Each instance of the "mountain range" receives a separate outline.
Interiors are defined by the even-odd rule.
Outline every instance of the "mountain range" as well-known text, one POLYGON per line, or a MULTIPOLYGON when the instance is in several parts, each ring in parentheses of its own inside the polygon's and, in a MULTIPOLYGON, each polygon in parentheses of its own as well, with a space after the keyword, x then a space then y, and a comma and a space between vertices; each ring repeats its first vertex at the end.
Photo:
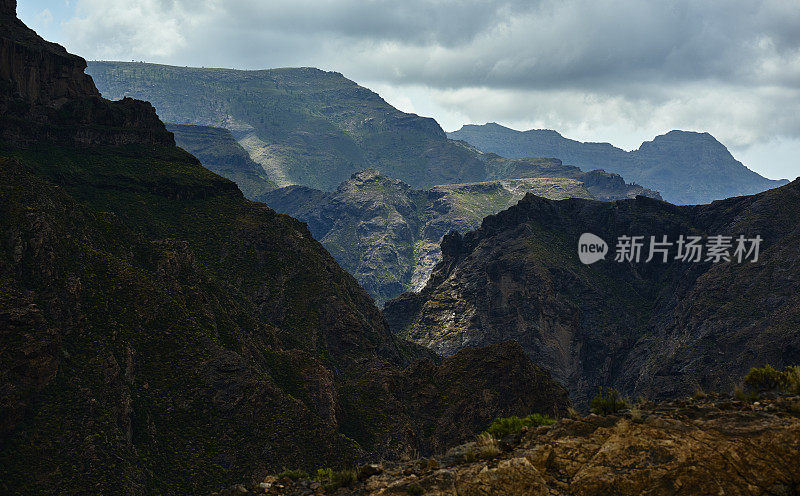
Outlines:
POLYGON ((698 390, 727 391, 752 367, 767 363, 783 367, 800 361, 800 179, 787 185, 751 196, 738 197, 699 206, 678 206, 645 197, 608 203, 582 199, 550 200, 528 194, 514 207, 484 219, 480 228, 463 236, 452 232, 441 241, 443 260, 435 268, 425 288, 418 293, 407 293, 387 303, 383 311, 396 333, 446 355, 466 347, 510 340, 519 342, 536 363, 551 371, 555 378, 566 385, 575 403, 585 406, 599 388, 613 386, 629 397, 672 398, 698 390), (739 236, 761 240, 757 261, 715 260, 702 253, 699 261, 677 258, 680 236, 729 236, 731 246, 739 236), (643 248, 641 259, 617 259, 615 252, 623 235, 671 241, 665 261, 660 251, 648 264, 648 245, 643 248), (583 233, 592 233, 609 243, 609 255, 592 265, 584 265, 578 258, 578 242, 583 233))
MULTIPOLYGON (((585 171, 554 158, 507 158, 446 137, 434 120, 403 113, 341 75, 307 68, 248 72, 115 63, 91 65, 107 101, 86 72, 86 60, 42 39, 16 17, 16 0, 0 2, 0 495, 207 494, 230 485, 222 494, 484 494, 798 493, 799 368, 760 369, 762 380, 724 396, 754 366, 800 364, 800 179, 766 191, 700 205, 674 206, 652 190, 605 169, 585 171), (618 256, 627 236, 670 241, 655 259, 618 256), (714 261, 710 246, 747 238, 755 252, 714 261), (705 257, 687 261, 683 236, 704 240, 705 257), (375 304, 405 289, 418 289, 387 301, 382 312, 375 304), (580 251, 586 234, 593 234, 592 251, 580 251), (153 92, 155 106, 137 98, 153 92)), ((642 148, 685 161, 720 147, 680 145, 697 137, 671 133, 642 148)), ((709 194, 713 173, 691 177, 699 184, 692 194, 709 194)), ((741 180, 741 170, 711 167, 741 180)))
MULTIPOLYGON (((336 73, 310 68, 291 68, 256 71, 175 67, 141 63, 91 62, 87 69, 105 97, 115 99, 134 97, 152 102, 161 118, 170 123, 226 128, 267 175, 270 182, 279 186, 300 185, 331 192, 353 174, 368 169, 376 169, 388 177, 400 180, 417 189, 428 189, 434 186, 523 177, 564 177, 583 180, 584 172, 578 168, 548 160, 507 160, 497 155, 484 153, 465 143, 448 139, 436 120, 398 111, 375 93, 336 73)), ((604 199, 624 197, 634 187, 643 195, 656 196, 657 192, 618 179, 604 199)), ((197 128, 174 128, 180 145, 183 132, 197 128)), ((185 143, 198 151, 196 136, 185 143)))
POLYGON ((204 168, 198 159, 178 147, 150 104, 127 98, 114 103, 102 98, 85 71, 85 61, 42 39, 16 18, 16 1, 1 0, 0 15, 0 309, 0 494, 203 494, 243 478, 291 468, 346 467, 364 459, 396 458, 406 453, 430 453, 473 436, 495 417, 537 411, 558 417, 569 405, 565 390, 529 360, 513 342, 443 358, 393 335, 370 297, 313 238, 303 223, 246 199, 234 183, 204 168))
POLYGON ((355 174, 331 193, 302 186, 288 186, 254 197, 276 210, 306 222, 311 232, 346 270, 352 274, 380 305, 406 291, 416 291, 424 286, 432 269, 441 259, 439 244, 443 236, 453 230, 467 232, 479 227, 483 218, 508 208, 529 192, 552 199, 560 199, 573 197, 613 199, 632 198, 641 194, 658 195, 641 187, 628 185, 618 176, 600 171, 585 173, 574 167, 563 166, 558 160, 508 160, 497 157, 492 160, 498 170, 505 166, 504 176, 522 176, 517 178, 475 183, 436 186, 428 190, 416 190, 401 181, 387 177, 376 170, 367 170, 355 174))
POLYGON ((447 134, 450 138, 467 142, 481 150, 512 158, 533 157, 555 157, 585 170, 602 169, 622 175, 626 179, 659 191, 665 200, 677 204, 696 204, 709 203, 715 200, 756 193, 786 184, 788 180, 770 180, 749 169, 733 157, 726 147, 709 134, 674 130, 642 144, 639 149, 629 152, 606 143, 585 143, 565 138, 556 131, 548 130, 517 131, 494 123, 483 125, 466 125, 454 132, 447 134))

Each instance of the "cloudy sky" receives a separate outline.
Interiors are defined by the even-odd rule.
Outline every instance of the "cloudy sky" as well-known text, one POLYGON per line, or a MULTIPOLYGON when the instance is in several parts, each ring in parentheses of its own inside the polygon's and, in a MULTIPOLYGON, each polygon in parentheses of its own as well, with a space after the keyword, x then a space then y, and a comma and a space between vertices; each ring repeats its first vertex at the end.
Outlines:
POLYGON ((739 160, 771 179, 800 176, 800 0, 504 0, 492 2, 476 0, 18 0, 21 19, 43 36, 90 60, 137 60, 170 64, 251 69, 294 66, 313 66, 338 72, 376 91, 399 109, 434 117, 449 131, 468 123, 497 122, 516 129, 550 128, 574 139, 611 142, 628 150, 671 129, 708 131, 727 145, 739 160))

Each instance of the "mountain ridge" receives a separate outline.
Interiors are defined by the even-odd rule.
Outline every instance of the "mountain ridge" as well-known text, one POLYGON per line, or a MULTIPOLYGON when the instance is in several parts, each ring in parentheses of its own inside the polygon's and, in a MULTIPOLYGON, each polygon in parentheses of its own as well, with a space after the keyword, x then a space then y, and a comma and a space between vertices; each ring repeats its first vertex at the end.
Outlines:
POLYGON ((697 388, 709 391, 725 390, 752 367, 770 363, 781 366, 800 362, 800 317, 796 295, 799 268, 800 179, 787 185, 754 195, 717 201, 709 205, 679 206, 643 197, 609 203, 578 199, 554 201, 530 195, 509 209, 484 219, 480 228, 463 236, 453 232, 442 240, 443 261, 435 268, 426 287, 419 294, 407 293, 387 303, 383 312, 395 332, 446 355, 463 347, 507 339, 517 339, 532 358, 566 384, 577 404, 586 404, 599 387, 613 386, 631 397, 667 398, 690 393, 697 388), (757 263, 686 263, 674 260, 676 245, 671 246, 668 263, 614 262, 611 256, 593 265, 583 265, 575 254, 580 234, 589 232, 611 242, 623 235, 667 236, 674 241, 681 235, 762 236, 761 255, 757 263), (770 295, 761 300, 750 295, 770 295))
MULTIPOLYGON (((244 148, 278 186, 301 185, 332 192, 353 174, 365 169, 376 169, 388 176, 401 180, 417 189, 427 189, 439 184, 457 184, 523 177, 515 173, 512 162, 492 154, 486 154, 465 142, 450 140, 435 119, 402 112, 391 106, 376 93, 334 72, 328 72, 313 68, 289 68, 254 71, 178 67, 143 63, 90 62, 88 68, 104 95, 113 99, 131 96, 151 100, 164 120, 181 124, 204 125, 229 129, 244 148)), ((560 164, 564 177, 576 178, 584 172, 576 167, 560 164)), ((634 185, 622 180, 612 189, 623 189, 634 185)), ((641 194, 657 197, 657 192, 641 187, 641 194)), ((553 177, 555 167, 547 173, 553 177)))
POLYGON ((788 180, 773 180, 762 177, 735 159, 725 146, 708 133, 673 130, 644 143, 637 149, 629 152, 608 143, 584 142, 569 139, 552 130, 539 130, 517 131, 495 123, 483 125, 467 125, 447 135, 451 138, 465 141, 482 150, 509 157, 540 156, 552 156, 585 169, 599 168, 618 173, 628 180, 659 190, 667 201, 680 204, 701 204, 728 197, 752 194, 788 183, 788 180))
POLYGON ((138 63, 90 62, 87 69, 104 95, 112 99, 134 96, 152 101, 164 120, 181 124, 207 125, 228 128, 279 185, 283 176, 292 183, 330 190, 359 170, 379 166, 385 173, 418 187, 483 177, 483 164, 472 154, 448 141, 444 132, 435 120, 399 111, 384 101, 380 96, 335 72, 329 72, 314 68, 289 68, 254 71, 194 68, 138 63))
POLYGON ((290 186, 272 191, 254 198, 281 212, 307 222, 312 233, 333 255, 342 266, 357 278, 379 305, 405 291, 416 291, 423 287, 433 267, 441 258, 439 244, 443 236, 453 229, 464 233, 479 227, 483 218, 511 206, 530 192, 556 199, 572 197, 609 199, 630 198, 643 194, 658 194, 639 187, 628 185, 618 176, 600 171, 585 173, 574 167, 564 166, 558 160, 508 160, 498 157, 486 160, 498 169, 506 169, 500 176, 509 178, 482 182, 435 186, 427 190, 414 189, 402 181, 390 178, 373 169, 355 173, 332 193, 301 186, 290 186))

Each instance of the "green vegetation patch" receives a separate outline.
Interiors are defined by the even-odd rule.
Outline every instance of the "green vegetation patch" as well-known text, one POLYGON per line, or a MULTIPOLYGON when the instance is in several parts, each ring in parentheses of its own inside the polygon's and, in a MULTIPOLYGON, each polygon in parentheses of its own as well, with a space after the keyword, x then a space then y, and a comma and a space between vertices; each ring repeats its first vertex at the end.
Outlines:
POLYGON ((487 429, 486 432, 496 439, 502 439, 503 437, 521 432, 524 427, 530 428, 545 425, 553 425, 556 421, 548 416, 539 413, 535 413, 524 417, 513 416, 495 419, 487 429))
POLYGON ((800 366, 798 365, 785 367, 781 372, 768 364, 760 368, 751 368, 744 380, 745 384, 759 391, 769 391, 780 390, 800 394, 800 366))
POLYGON ((628 408, 628 403, 614 388, 610 387, 604 391, 603 388, 600 388, 598 395, 593 398, 590 403, 590 408, 591 412, 600 415, 604 415, 615 414, 623 410, 628 408))

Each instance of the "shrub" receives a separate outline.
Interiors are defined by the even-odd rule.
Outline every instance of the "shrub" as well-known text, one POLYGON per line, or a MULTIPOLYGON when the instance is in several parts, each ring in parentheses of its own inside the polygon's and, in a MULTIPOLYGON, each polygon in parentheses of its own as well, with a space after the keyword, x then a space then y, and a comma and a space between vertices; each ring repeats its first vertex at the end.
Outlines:
POLYGON ((759 391, 773 391, 778 389, 796 394, 800 394, 800 366, 787 366, 781 372, 769 365, 759 368, 751 368, 744 380, 745 384, 759 391))
POLYGON ((762 368, 752 368, 745 377, 744 381, 746 385, 750 386, 760 391, 770 391, 775 390, 784 385, 786 381, 785 373, 775 370, 771 365, 766 365, 762 368))
POLYGON ((628 407, 628 403, 624 400, 614 388, 608 387, 604 395, 603 388, 600 388, 598 395, 593 398, 590 403, 590 408, 591 412, 600 415, 614 414, 628 407))
POLYGON ((785 378, 785 382, 784 389, 792 393, 796 394, 800 394, 800 365, 793 366, 789 366, 784 369, 785 378))
POLYGON ((493 435, 488 432, 485 432, 478 435, 476 439, 476 457, 482 459, 489 459, 495 457, 501 453, 497 439, 493 435))
POLYGON ((333 492, 340 488, 349 486, 356 482, 357 478, 357 470, 349 470, 335 471, 330 468, 322 468, 317 470, 317 473, 314 480, 322 484, 324 489, 329 492, 333 492))
POLYGON ((486 432, 497 439, 501 439, 507 435, 519 433, 525 427, 534 427, 544 425, 552 425, 556 421, 546 415, 535 413, 524 417, 520 417, 514 416, 495 419, 489 427, 486 432))
POLYGON ((309 474, 302 470, 291 470, 285 469, 275 476, 279 479, 288 479, 296 481, 303 479, 309 479, 309 474))
POLYGON ((333 474, 333 470, 330 468, 321 468, 317 470, 317 474, 314 478, 315 481, 320 482, 327 482, 332 478, 333 474))

